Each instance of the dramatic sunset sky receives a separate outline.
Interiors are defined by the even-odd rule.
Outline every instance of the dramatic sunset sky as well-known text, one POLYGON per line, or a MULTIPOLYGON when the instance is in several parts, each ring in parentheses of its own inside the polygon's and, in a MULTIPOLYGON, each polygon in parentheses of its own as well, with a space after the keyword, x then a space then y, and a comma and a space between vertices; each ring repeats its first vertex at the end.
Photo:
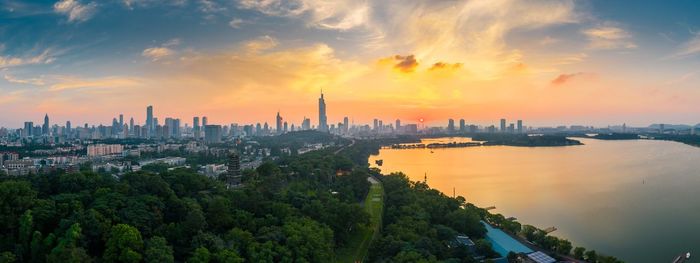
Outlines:
POLYGON ((317 123, 317 99, 322 88, 328 105, 329 122, 336 123, 347 115, 359 123, 381 118, 388 122, 400 117, 406 124, 422 117, 430 124, 444 124, 447 118, 466 119, 468 123, 495 124, 499 118, 524 119, 527 125, 583 124, 588 125, 646 125, 657 122, 694 124, 700 121, 700 7, 698 1, 536 1, 506 0, 258 0, 78 0, 42 1, 0 0, 0 126, 20 127, 24 120, 40 121, 47 112, 54 122, 107 124, 120 113, 143 124, 147 105, 152 104, 159 120, 171 115, 191 124, 192 116, 207 115, 212 123, 273 122, 278 109, 288 122, 299 124, 305 115, 317 123))

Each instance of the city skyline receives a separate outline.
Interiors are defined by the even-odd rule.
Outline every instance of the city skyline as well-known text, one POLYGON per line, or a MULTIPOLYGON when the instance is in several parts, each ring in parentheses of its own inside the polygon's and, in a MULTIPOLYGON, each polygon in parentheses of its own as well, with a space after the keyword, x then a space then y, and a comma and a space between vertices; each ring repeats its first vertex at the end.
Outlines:
POLYGON ((11 113, 0 116, 1 126, 19 127, 27 119, 38 120, 49 111, 55 120, 96 123, 120 112, 142 123, 141 105, 155 105, 163 115, 188 118, 200 112, 221 123, 247 123, 264 119, 272 124, 275 110, 282 109, 287 120, 303 119, 315 110, 315 96, 322 89, 334 106, 328 113, 329 124, 348 116, 364 124, 379 116, 416 122, 422 117, 427 123, 461 117, 480 124, 504 117, 510 119, 522 118, 535 125, 582 124, 601 126, 620 123, 642 127, 657 122, 695 124, 700 111, 695 104, 700 98, 697 87, 700 46, 697 21, 693 19, 700 7, 692 1, 679 1, 673 5, 654 3, 633 6, 635 12, 628 12, 630 4, 607 1, 338 1, 330 2, 310 0, 272 1, 125 1, 63 0, 30 2, 3 0, 0 16, 5 22, 0 32, 0 110, 11 113))

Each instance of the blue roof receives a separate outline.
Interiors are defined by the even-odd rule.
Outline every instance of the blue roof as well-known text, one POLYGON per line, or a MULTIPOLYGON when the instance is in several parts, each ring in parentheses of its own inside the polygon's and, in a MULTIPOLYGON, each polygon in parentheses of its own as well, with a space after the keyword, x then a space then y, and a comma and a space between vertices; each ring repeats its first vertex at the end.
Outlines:
POLYGON ((534 251, 524 245, 520 242, 499 229, 495 228, 488 224, 482 221, 487 230, 486 236, 486 240, 490 242, 494 250, 502 256, 507 256, 509 252, 520 253, 531 253, 534 251))

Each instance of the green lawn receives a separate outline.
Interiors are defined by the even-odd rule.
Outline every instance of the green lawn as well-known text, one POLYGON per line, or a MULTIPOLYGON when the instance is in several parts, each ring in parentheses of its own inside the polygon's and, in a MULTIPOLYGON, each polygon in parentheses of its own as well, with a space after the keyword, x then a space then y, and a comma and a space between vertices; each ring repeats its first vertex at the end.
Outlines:
POLYGON ((338 250, 337 257, 337 262, 361 262, 366 257, 370 245, 373 238, 379 234, 382 219, 383 205, 384 200, 383 196, 384 192, 381 183, 372 184, 364 203, 365 209, 370 214, 370 222, 369 226, 359 228, 354 231, 350 240, 346 246, 338 250))

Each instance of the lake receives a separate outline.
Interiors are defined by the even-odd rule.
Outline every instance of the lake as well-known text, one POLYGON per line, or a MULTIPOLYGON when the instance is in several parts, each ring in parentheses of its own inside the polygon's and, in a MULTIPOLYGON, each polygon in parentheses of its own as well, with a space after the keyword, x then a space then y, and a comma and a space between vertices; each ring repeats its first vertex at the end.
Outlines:
MULTIPOLYGON (((700 253, 700 148, 669 141, 637 140, 623 141, 607 141, 577 138, 585 145, 561 147, 526 147, 494 146, 436 149, 382 149, 378 155, 369 157, 371 166, 376 167, 375 160, 383 159, 382 173, 402 171, 413 180, 423 180, 427 173, 427 184, 449 195, 456 194, 481 207, 496 206, 492 212, 515 217, 523 224, 530 224, 543 229, 552 226, 559 229, 551 234, 568 239, 576 246, 582 246, 609 255, 615 256, 627 262, 671 262, 674 257, 684 252, 700 253)), ((469 138, 423 139, 423 143, 460 141, 469 141, 469 138)))

